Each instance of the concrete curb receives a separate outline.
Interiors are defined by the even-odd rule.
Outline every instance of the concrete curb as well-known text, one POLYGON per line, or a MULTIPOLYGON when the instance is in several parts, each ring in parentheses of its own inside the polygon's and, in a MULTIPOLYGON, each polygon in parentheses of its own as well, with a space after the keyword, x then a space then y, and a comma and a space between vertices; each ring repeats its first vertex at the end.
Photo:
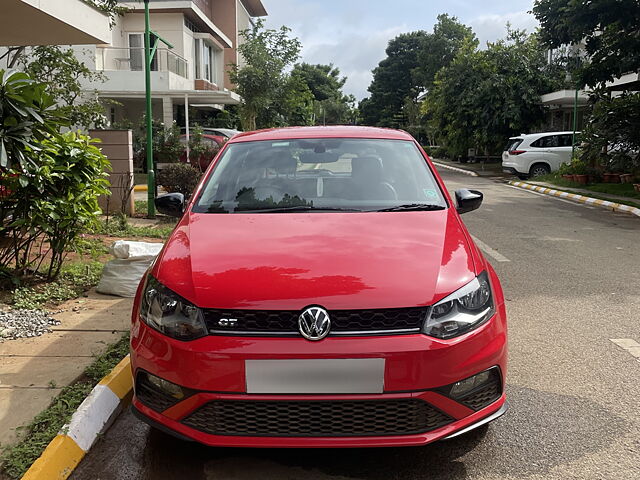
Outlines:
POLYGON ((554 189, 529 184, 525 182, 513 181, 509 181, 508 183, 513 186, 524 189, 533 191, 547 195, 571 200, 579 203, 598 206, 613 211, 628 213, 640 217, 640 208, 638 208, 626 205, 576 194, 554 189))
POLYGON ((476 176, 480 176, 474 171, 451 166, 441 163, 432 160, 432 163, 437 166, 440 167, 468 175, 478 177, 476 176))
POLYGON ((148 191, 148 186, 143 184, 137 184, 139 185, 134 185, 134 192, 137 192, 148 191))
POLYGON ((32 465, 21 480, 63 480, 69 477, 73 471, 95 442, 98 436, 103 433, 120 411, 124 400, 133 388, 129 354, 116 367, 95 386, 87 398, 81 403, 68 424, 62 430, 50 443, 39 458, 32 465))

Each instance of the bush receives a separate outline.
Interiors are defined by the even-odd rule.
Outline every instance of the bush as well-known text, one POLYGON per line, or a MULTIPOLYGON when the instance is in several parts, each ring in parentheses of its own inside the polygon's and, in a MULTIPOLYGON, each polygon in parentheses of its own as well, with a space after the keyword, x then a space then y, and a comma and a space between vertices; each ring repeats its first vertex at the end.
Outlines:
POLYGON ((158 172, 157 183, 165 188, 169 192, 173 192, 182 193, 188 199, 200 180, 201 172, 190 165, 182 163, 176 163, 167 166, 158 172))

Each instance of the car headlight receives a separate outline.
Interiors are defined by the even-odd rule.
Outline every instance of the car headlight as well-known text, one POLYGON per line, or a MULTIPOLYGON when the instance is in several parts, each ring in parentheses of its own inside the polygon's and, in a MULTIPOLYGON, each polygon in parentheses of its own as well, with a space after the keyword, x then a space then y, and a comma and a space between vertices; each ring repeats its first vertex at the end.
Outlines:
POLYGON ((200 309, 163 285, 155 278, 149 275, 146 282, 142 296, 140 312, 141 317, 147 325, 170 337, 180 340, 192 340, 207 335, 207 329, 200 309))
POLYGON ((481 325, 494 315, 495 309, 491 287, 486 271, 482 273, 460 289, 441 300, 432 307, 424 324, 423 332, 427 335, 443 339, 456 337, 474 329, 481 325))

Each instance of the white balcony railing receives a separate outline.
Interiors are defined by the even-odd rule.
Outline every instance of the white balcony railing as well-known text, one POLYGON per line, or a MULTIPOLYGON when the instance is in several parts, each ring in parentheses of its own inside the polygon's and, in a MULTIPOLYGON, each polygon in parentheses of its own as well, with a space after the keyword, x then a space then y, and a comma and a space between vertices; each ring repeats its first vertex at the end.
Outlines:
MULTIPOLYGON (((100 71, 144 71, 144 48, 133 47, 129 48, 107 47, 96 47, 96 69, 100 71)), ((153 59, 151 67, 151 71, 158 71, 171 72, 186 79, 188 78, 188 64, 187 60, 168 49, 164 48, 158 48, 153 59)))

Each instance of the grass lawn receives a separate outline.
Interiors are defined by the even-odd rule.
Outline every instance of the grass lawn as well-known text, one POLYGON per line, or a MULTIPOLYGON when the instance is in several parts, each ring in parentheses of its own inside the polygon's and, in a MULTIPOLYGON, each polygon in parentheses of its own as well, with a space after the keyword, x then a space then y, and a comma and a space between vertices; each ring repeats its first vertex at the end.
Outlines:
POLYGON ((585 194, 574 189, 586 190, 593 193, 588 194, 591 197, 629 205, 635 207, 640 208, 640 193, 634 190, 633 184, 629 183, 622 184, 602 183, 583 185, 563 178, 558 174, 551 174, 538 177, 529 181, 534 183, 537 181, 553 184, 570 193, 585 194), (638 202, 631 200, 622 201, 609 195, 617 195, 639 200, 638 202))

